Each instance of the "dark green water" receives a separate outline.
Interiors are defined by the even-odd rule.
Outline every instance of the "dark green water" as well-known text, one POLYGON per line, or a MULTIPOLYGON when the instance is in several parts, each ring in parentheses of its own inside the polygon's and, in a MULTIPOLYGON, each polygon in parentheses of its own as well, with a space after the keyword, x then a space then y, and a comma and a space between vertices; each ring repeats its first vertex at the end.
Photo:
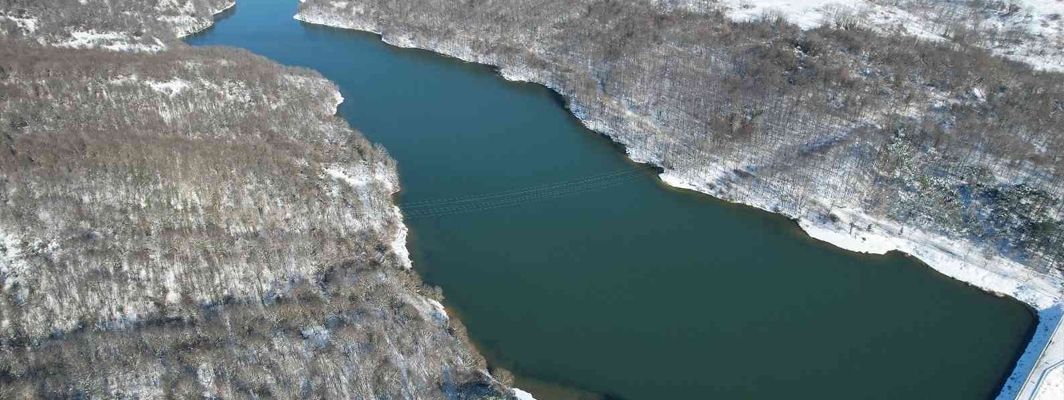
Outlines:
MULTIPOLYGON (((866 256, 845 252, 808 239, 788 219, 692 193, 668 189, 649 173, 592 181, 622 184, 518 206, 409 221, 414 263, 427 282, 443 287, 449 309, 463 320, 481 351, 493 362, 527 378, 630 399, 694 398, 943 399, 985 399, 996 395, 1036 320, 1020 302, 992 296, 947 278, 904 255, 866 256)), ((506 82, 489 69, 421 51, 390 48, 375 35, 303 25, 293 19, 297 0, 242 0, 238 9, 211 30, 189 40, 193 45, 227 45, 245 48, 285 64, 313 68, 339 84, 345 98, 339 114, 374 141, 384 144, 399 163, 404 189, 400 199, 410 216, 440 207, 417 208, 413 203, 569 181, 636 169, 610 141, 581 127, 551 92, 539 86, 506 82)), ((588 182, 567 187, 596 188, 588 182)))

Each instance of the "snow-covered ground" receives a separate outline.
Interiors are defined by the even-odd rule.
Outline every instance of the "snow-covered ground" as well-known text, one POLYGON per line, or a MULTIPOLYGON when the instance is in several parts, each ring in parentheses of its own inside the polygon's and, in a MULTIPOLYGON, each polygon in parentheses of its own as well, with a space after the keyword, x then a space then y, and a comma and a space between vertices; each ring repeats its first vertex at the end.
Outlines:
POLYGON ((1064 326, 1064 306, 1059 306, 1043 310, 1039 313, 1039 325, 1032 340, 997 400, 1044 400, 1064 398, 1064 326))
POLYGON ((213 26, 215 16, 236 6, 236 0, 165 0, 153 5, 141 4, 131 0, 117 2, 100 0, 63 4, 61 9, 56 10, 47 5, 41 5, 10 10, 0 10, 0 23, 6 29, 0 29, 0 36, 23 37, 42 45, 69 48, 95 48, 113 51, 154 53, 165 50, 174 39, 186 37, 213 26), (110 23, 105 24, 91 18, 83 20, 69 18, 99 7, 106 7, 117 17, 110 23), (142 23, 148 21, 156 22, 152 24, 142 23), (15 29, 6 28, 13 25, 15 29))
POLYGON ((148 81, 147 84, 155 91, 168 95, 169 97, 173 97, 190 87, 190 83, 189 82, 179 78, 175 78, 164 82, 152 81, 148 81))
POLYGON ((9 15, 0 14, 0 20, 8 20, 14 22, 17 27, 27 33, 31 34, 37 31, 38 19, 32 17, 28 18, 17 17, 9 15))
MULTIPOLYGON (((329 178, 335 182, 342 182, 353 188, 359 189, 359 193, 364 195, 359 199, 366 210, 370 210, 374 208, 365 188, 369 185, 380 185, 389 193, 394 194, 400 190, 394 173, 387 165, 379 164, 372 167, 362 164, 351 167, 333 166, 324 169, 323 176, 329 178)), ((396 221, 398 228, 393 237, 388 242, 391 249, 398 259, 401 266, 407 269, 413 268, 410 253, 406 246, 409 230, 403 221, 403 214, 399 207, 394 205, 388 208, 388 215, 375 215, 371 213, 366 213, 368 220, 356 221, 356 226, 369 226, 375 230, 379 230, 390 221, 396 221)), ((333 196, 339 196, 340 188, 334 185, 332 189, 333 196)))
MULTIPOLYGON (((915 2, 903 0, 859 0, 855 1, 833 0, 720 0, 729 15, 736 20, 747 20, 770 16, 781 16, 805 29, 811 29, 826 23, 844 20, 884 32, 912 35, 929 40, 946 40, 943 33, 949 26, 938 19, 942 16, 934 12, 912 12, 921 6, 913 6, 915 2)), ((1023 31, 1030 34, 1030 38, 1017 45, 994 46, 990 49, 996 54, 1029 64, 1038 69, 1064 71, 1064 1, 1054 0, 1019 0, 1002 2, 1000 9, 986 10, 974 10, 960 3, 955 7, 957 15, 966 15, 968 29, 975 31, 1003 33, 1009 30, 1023 31)), ((705 0, 689 0, 689 3, 701 3, 705 0)))
POLYGON ((515 397, 519 400, 536 400, 531 393, 522 390, 517 388, 513 388, 512 391, 515 397))
POLYGON ((1058 276, 1038 274, 1029 268, 1007 259, 998 257, 987 259, 979 249, 972 248, 964 242, 952 240, 911 228, 906 231, 893 222, 868 217, 856 210, 837 209, 833 214, 839 218, 839 222, 829 223, 800 219, 798 224, 812 237, 851 251, 875 254, 883 254, 889 251, 900 251, 917 257, 941 273, 992 292, 1014 297, 1039 309, 1052 307, 1061 301, 1060 287, 1064 287, 1064 281, 1058 276), (862 230, 852 234, 847 230, 851 226, 862 226, 872 225, 873 229, 868 231, 862 230))
POLYGON ((1058 400, 1064 396, 1064 364, 1055 367, 1047 372, 1038 390, 1035 395, 1034 400, 1058 400))
POLYGON ((59 42, 54 45, 58 47, 75 48, 100 48, 115 51, 140 52, 158 52, 166 49, 166 45, 157 39, 154 39, 155 44, 147 44, 139 43, 132 39, 129 33, 124 32, 102 31, 91 30, 87 31, 71 31, 69 40, 59 42))
POLYGON ((896 7, 883 6, 867 1, 811 0, 725 0, 732 18, 738 20, 747 20, 759 18, 765 15, 779 15, 804 29, 811 29, 826 23, 831 23, 837 17, 853 17, 870 26, 879 27, 884 29, 902 27, 905 33, 912 34, 926 39, 937 40, 942 39, 925 27, 922 19, 896 7))
POLYGON ((212 10, 212 19, 208 21, 202 21, 192 17, 186 16, 167 16, 159 17, 159 21, 167 23, 173 26, 176 37, 183 38, 189 36, 210 28, 214 24, 213 17, 225 12, 236 6, 236 0, 229 0, 221 9, 212 10))

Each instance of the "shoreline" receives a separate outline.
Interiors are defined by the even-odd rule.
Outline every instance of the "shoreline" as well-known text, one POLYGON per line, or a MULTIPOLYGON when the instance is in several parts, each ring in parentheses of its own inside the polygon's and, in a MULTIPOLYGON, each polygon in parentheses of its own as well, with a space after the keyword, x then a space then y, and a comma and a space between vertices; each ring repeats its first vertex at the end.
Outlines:
POLYGON ((1038 319, 1034 333, 996 398, 1002 400, 1017 398, 1021 389, 1028 388, 1027 382, 1046 361, 1041 361, 1043 354, 1059 354, 1064 361, 1064 330, 1054 330, 1064 313, 1064 277, 1050 273, 1038 273, 1014 261, 997 256, 983 257, 979 248, 912 228, 906 233, 904 227, 863 214, 856 210, 830 208, 833 216, 839 216, 838 221, 819 221, 774 210, 769 199, 738 201, 674 175, 652 156, 637 153, 604 122, 590 119, 551 83, 543 81, 529 71, 493 64, 487 56, 449 52, 429 46, 419 46, 412 37, 384 34, 379 27, 364 20, 356 21, 309 17, 300 12, 292 18, 304 23, 340 29, 368 32, 379 36, 381 41, 394 47, 420 49, 467 62, 492 67, 504 80, 540 84, 556 93, 565 103, 565 108, 588 129, 608 137, 625 149, 626 156, 632 161, 662 169, 659 179, 670 187, 690 190, 728 202, 753 207, 790 218, 810 237, 847 251, 872 254, 884 254, 890 251, 898 251, 916 258, 936 272, 994 295, 1010 297, 1026 304, 1035 311, 1038 319), (869 229, 858 229, 858 235, 851 234, 858 222, 869 229), (848 223, 850 232, 845 232, 848 223))
POLYGON ((211 13, 211 20, 200 27, 193 27, 191 31, 180 33, 175 35, 179 41, 204 32, 214 27, 215 26, 219 16, 234 9, 237 4, 236 0, 229 0, 229 3, 224 7, 211 13))
POLYGON ((1005 387, 996 399, 1003 400, 1017 399, 1030 400, 1047 400, 1051 398, 1040 390, 1045 376, 1064 362, 1064 313, 1064 306, 1059 305, 1055 308, 1039 311, 1039 322, 1034 333, 1034 337, 1029 344, 1013 372, 1006 382, 1005 387), (1008 387, 1009 383, 1019 384, 1019 387, 1008 387))

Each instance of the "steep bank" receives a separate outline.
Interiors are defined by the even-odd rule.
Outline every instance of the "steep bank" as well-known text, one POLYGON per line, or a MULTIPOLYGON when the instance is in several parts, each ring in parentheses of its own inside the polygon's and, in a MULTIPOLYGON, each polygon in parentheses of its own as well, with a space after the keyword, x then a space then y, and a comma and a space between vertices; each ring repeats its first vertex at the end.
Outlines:
MULTIPOLYGON (((804 32, 778 20, 735 23, 717 14, 665 9, 649 2, 622 4, 614 2, 488 2, 473 6, 429 2, 417 7, 398 1, 328 3, 312 0, 304 3, 298 18, 308 22, 376 32, 396 46, 424 48, 470 61, 499 66, 505 78, 542 83, 567 97, 569 108, 589 126, 626 145, 631 158, 663 166, 665 182, 791 216, 813 235, 852 250, 880 253, 898 249, 913 254, 941 272, 991 291, 1016 297, 1041 310, 1042 332, 1055 320, 1051 311, 1060 298, 1060 186, 1054 149, 1060 147, 1059 77, 993 57, 978 48, 926 43, 902 37, 883 38, 869 31, 828 27, 804 32)), ((1031 349, 1041 348, 1037 335, 1031 349)))
POLYGON ((409 267, 403 223, 391 197, 399 189, 394 160, 333 114, 341 99, 337 87, 314 72, 280 65, 242 50, 187 47, 177 37, 202 29, 203 21, 232 2, 163 2, 153 9, 138 1, 68 3, 58 9, 33 2, 5 2, 0 13, 27 21, 0 38, 0 179, 0 349, 0 398, 80 397, 107 398, 220 397, 326 397, 509 398, 515 395, 485 373, 484 361, 466 341, 462 325, 442 312, 437 291, 424 287, 409 267), (65 45, 80 32, 93 32, 93 40, 78 46, 65 45), (195 18, 169 24, 172 6, 195 18))

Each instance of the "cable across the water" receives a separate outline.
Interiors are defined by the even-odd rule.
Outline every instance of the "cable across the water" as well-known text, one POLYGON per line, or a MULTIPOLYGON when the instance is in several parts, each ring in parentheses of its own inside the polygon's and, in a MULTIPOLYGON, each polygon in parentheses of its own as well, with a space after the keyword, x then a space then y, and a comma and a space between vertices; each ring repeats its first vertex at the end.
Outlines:
POLYGON ((636 179, 655 169, 647 166, 632 169, 587 177, 575 180, 507 190, 498 192, 416 202, 404 204, 402 207, 407 217, 413 219, 435 217, 511 207, 580 194, 620 185, 636 179))
POLYGON ((582 185, 608 179, 636 174, 648 171, 653 170, 653 167, 642 166, 633 169, 591 176, 569 181, 545 184, 496 192, 470 195, 451 198, 437 199, 406 203, 402 204, 405 210, 434 207, 440 205, 470 202, 503 197, 517 196, 532 193, 551 190, 562 189, 576 185, 582 185))

